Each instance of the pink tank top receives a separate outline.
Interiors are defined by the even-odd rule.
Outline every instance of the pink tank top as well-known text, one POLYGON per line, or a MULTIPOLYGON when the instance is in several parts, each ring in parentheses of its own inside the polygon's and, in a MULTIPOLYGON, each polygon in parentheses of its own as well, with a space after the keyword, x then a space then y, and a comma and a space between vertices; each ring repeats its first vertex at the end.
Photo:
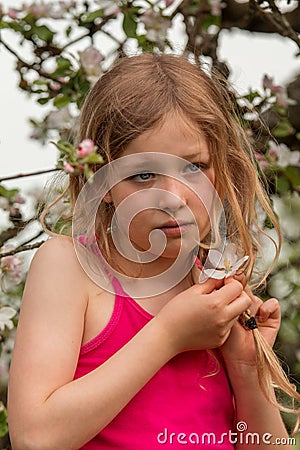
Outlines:
MULTIPOLYGON (((229 439, 229 431, 233 430, 234 418, 233 398, 228 379, 220 355, 216 352, 218 361, 206 351, 190 351, 179 354, 162 367, 156 374, 106 427, 90 441, 82 447, 82 450, 118 449, 129 450, 145 450, 193 448, 233 450, 234 446, 229 439)), ((116 292, 114 310, 107 326, 94 338, 82 346, 74 378, 79 378, 98 367, 128 342, 138 331, 150 321, 153 317, 124 292, 117 280, 112 280, 116 292)))

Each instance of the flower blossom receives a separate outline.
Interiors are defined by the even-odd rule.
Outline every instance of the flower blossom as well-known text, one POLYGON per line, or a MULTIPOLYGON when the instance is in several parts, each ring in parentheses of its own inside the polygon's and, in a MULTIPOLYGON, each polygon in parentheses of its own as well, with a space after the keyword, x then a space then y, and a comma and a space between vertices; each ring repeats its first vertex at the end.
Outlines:
MULTIPOLYGON (((1 287, 4 292, 7 292, 13 289, 22 282, 24 275, 23 264, 23 260, 20 255, 16 254, 15 255, 11 255, 3 257, 0 261, 1 279, 1 287)), ((7 251, 13 250, 14 247, 10 245, 6 245, 1 248, 2 253, 9 252, 7 251)))
POLYGON ((269 141, 269 146, 268 155, 276 159, 276 164, 281 167, 294 166, 299 166, 300 164, 300 153, 298 150, 292 151, 284 144, 277 144, 273 141, 269 141))
POLYGON ((77 153, 78 153, 78 156, 83 157, 87 156, 87 155, 93 151, 94 147, 94 142, 90 139, 84 139, 79 145, 77 153))
POLYGON ((249 256, 245 256, 239 259, 238 258, 236 245, 232 243, 227 244, 223 252, 214 249, 210 250, 208 256, 208 260, 209 268, 204 268, 200 276, 199 281, 200 282, 204 280, 203 276, 216 279, 221 279, 226 278, 235 274, 237 270, 241 267, 244 262, 248 260, 249 256))
POLYGON ((48 129, 56 129, 61 130, 71 128, 74 122, 74 118, 71 116, 70 111, 68 106, 58 110, 54 110, 49 113, 46 119, 46 124, 48 129))
POLYGON ((13 329, 14 325, 11 319, 15 316, 17 312, 13 308, 4 306, 5 307, 1 307, 0 312, 0 330, 3 332, 6 326, 9 330, 13 329))
POLYGON ((151 10, 147 10, 143 15, 140 20, 145 26, 147 32, 146 35, 149 41, 163 44, 167 36, 167 32, 171 25, 171 21, 163 16, 158 12, 151 10))
POLYGON ((63 166, 65 172, 70 173, 74 173, 75 169, 74 168, 71 164, 66 161, 64 161, 63 166))
POLYGON ((87 47, 83 52, 78 52, 81 64, 87 76, 88 81, 92 84, 94 84, 102 73, 101 63, 104 59, 102 54, 94 47, 87 47))
POLYGON ((120 9, 118 5, 118 2, 114 0, 99 0, 98 3, 100 4, 101 8, 102 9, 105 16, 112 15, 117 15, 120 11, 120 9))
POLYGON ((286 88, 278 85, 275 85, 272 78, 267 75, 264 75, 263 80, 263 88, 266 89, 270 89, 271 93, 275 96, 276 100, 276 104, 281 107, 286 108, 289 104, 293 104, 296 102, 295 101, 289 98, 287 92, 286 88))
POLYGON ((209 0, 209 5, 211 9, 211 14, 215 16, 220 16, 221 14, 221 10, 227 5, 221 0, 209 0))

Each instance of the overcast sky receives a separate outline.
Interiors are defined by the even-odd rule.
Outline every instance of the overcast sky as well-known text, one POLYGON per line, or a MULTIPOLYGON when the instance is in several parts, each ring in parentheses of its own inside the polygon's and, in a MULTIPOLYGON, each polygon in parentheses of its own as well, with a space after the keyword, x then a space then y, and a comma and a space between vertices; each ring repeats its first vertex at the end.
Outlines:
MULTIPOLYGON (((14 58, 4 49, 0 46, 0 62, 1 72, 0 95, 2 107, 0 126, 0 141, 1 163, 0 176, 4 176, 43 169, 53 168, 56 160, 56 151, 53 145, 43 146, 29 138, 31 128, 28 123, 28 117, 42 117, 45 110, 39 106, 23 92, 17 89, 18 78, 14 68, 14 58)), ((295 58, 298 49, 293 42, 275 35, 266 35, 235 31, 234 32, 224 31, 222 35, 220 50, 221 59, 226 60, 232 69, 232 76, 231 80, 236 88, 241 92, 246 90, 250 86, 254 88, 260 87, 263 74, 266 73, 273 77, 278 84, 285 83, 291 80, 300 69, 300 59, 295 58)), ((24 189, 31 189, 35 186, 44 184, 46 177, 33 177, 4 183, 8 187, 20 186, 24 189)), ((4 0, 0 2, 5 6, 18 7, 23 1, 4 0)), ((180 41, 180 26, 173 36, 179 45, 180 41)), ((8 41, 15 46, 15 36, 9 36, 8 41)), ((8 36, 4 31, 2 36, 8 36)))

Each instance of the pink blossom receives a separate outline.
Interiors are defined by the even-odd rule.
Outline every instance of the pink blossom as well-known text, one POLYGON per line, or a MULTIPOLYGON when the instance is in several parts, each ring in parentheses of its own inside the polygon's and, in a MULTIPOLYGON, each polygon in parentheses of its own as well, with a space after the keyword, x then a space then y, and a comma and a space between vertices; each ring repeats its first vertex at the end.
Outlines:
POLYGON ((271 89, 273 85, 273 78, 272 78, 265 74, 263 78, 263 88, 266 89, 271 89))
POLYGON ((96 48, 92 47, 87 47, 83 52, 79 52, 80 58, 81 63, 84 68, 85 69, 89 70, 100 64, 103 60, 103 56, 96 48))
POLYGON ((78 153, 78 156, 82 157, 86 156, 93 151, 94 147, 94 142, 90 139, 84 139, 79 145, 77 153, 78 153))
POLYGON ((39 2, 41 3, 32 3, 27 9, 28 12, 32 14, 35 18, 47 17, 50 15, 51 9, 51 5, 49 4, 47 4, 43 1, 39 2))
POLYGON ((7 13, 8 17, 9 17, 14 20, 17 19, 18 15, 20 12, 20 10, 14 8, 10 8, 7 13))
POLYGON ((64 169, 65 172, 70 173, 74 173, 74 169, 75 170, 73 166, 69 163, 65 161, 64 161, 63 165, 64 169))
POLYGON ((13 199, 13 203, 24 204, 26 202, 24 198, 21 194, 16 194, 14 198, 13 199))
POLYGON ((98 2, 105 16, 111 15, 115 15, 119 13, 120 12, 120 8, 118 6, 117 1, 113 0, 98 0, 98 2))
MULTIPOLYGON (((24 275, 23 265, 23 261, 19 253, 14 255, 10 255, 2 258, 0 263, 1 277, 1 287, 4 292, 10 291, 15 288, 15 286, 21 283, 23 279, 24 275)), ((13 249, 14 247, 10 245, 6 245, 1 248, 1 252, 5 253, 13 249)))
POLYGON ((87 47, 83 52, 79 52, 80 61, 90 83, 94 84, 102 73, 101 63, 104 59, 102 54, 94 47, 87 47))

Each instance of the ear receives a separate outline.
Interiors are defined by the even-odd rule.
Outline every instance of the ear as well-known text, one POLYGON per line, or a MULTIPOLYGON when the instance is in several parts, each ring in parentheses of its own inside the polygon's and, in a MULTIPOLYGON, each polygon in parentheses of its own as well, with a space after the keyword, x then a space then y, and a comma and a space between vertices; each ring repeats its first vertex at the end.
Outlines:
POLYGON ((113 200, 112 199, 111 193, 112 192, 108 191, 103 198, 103 199, 105 203, 112 203, 113 200))

